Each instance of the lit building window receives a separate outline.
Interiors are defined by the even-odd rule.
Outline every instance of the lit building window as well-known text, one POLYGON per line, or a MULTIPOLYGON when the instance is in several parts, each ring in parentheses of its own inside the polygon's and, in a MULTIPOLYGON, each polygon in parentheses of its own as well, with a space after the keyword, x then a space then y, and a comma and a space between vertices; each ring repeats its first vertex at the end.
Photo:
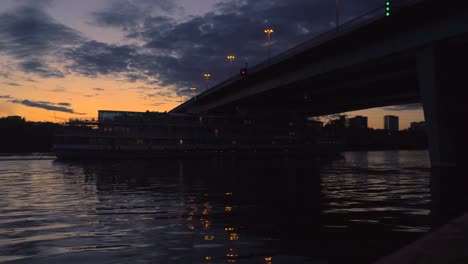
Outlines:
POLYGON ((236 233, 231 233, 229 238, 231 241, 238 240, 239 239, 239 235, 236 233))
POLYGON ((205 235, 204 239, 206 240, 204 241, 212 241, 216 238, 212 235, 205 235))

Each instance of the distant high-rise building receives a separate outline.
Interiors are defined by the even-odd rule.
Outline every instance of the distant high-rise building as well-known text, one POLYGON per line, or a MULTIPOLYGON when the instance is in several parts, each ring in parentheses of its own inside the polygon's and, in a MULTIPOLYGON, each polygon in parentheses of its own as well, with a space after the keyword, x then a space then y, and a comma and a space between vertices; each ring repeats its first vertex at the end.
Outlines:
POLYGON ((426 125, 424 120, 420 122, 411 122, 410 125, 410 130, 416 131, 417 130, 424 130, 426 125))
POLYGON ((349 119, 349 127, 352 128, 368 128, 368 118, 364 116, 360 116, 360 115, 349 119))
POLYGON ((340 126, 347 128, 349 127, 349 119, 345 116, 347 115, 340 115, 339 118, 339 122, 340 126))
POLYGON ((400 117, 391 115, 388 115, 384 116, 384 129, 390 131, 399 131, 399 118, 400 117))

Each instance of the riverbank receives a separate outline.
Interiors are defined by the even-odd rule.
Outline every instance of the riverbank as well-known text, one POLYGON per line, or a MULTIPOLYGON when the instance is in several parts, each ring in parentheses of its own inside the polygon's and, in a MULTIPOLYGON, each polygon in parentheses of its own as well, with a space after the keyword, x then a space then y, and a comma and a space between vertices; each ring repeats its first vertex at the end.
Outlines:
POLYGON ((414 242, 393 254, 380 260, 375 264, 391 264, 395 263, 402 264, 420 264, 436 264, 443 263, 447 264, 468 263, 468 251, 466 250, 468 247, 468 214, 466 214, 433 231, 422 238, 414 242))

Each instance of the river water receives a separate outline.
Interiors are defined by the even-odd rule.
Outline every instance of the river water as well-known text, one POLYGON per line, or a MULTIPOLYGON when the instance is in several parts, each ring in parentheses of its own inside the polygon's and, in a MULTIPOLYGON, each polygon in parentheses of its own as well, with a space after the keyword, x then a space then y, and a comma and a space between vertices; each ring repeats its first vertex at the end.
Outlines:
POLYGON ((326 162, 307 158, 279 157, 136 161, 65 162, 55 160, 48 156, 0 156, 0 262, 11 263, 279 263, 368 263, 388 254, 423 235, 431 229, 431 203, 429 158, 427 151, 384 151, 380 152, 346 152, 341 159, 326 162))

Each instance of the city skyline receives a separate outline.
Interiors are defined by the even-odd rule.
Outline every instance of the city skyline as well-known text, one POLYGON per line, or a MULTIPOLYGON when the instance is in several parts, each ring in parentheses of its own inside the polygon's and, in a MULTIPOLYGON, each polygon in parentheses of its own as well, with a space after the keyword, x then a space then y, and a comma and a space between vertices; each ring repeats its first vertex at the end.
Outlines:
MULTIPOLYGON (((0 4, 0 94, 0 116, 19 115, 33 121, 63 122, 69 118, 97 117, 97 110, 156 111, 167 111, 193 96, 191 88, 195 87, 197 93, 235 74, 247 61, 250 66, 267 59, 267 40, 263 30, 267 28, 274 28, 271 38, 271 52, 273 56, 335 26, 335 3, 311 3, 299 0, 262 2, 248 1, 208 0, 195 4, 189 0, 167 1, 133 0, 79 1, 16 1, 6 0, 0 4), (303 11, 304 7, 322 11, 319 16, 311 16, 303 11), (225 60, 228 54, 236 55, 234 61, 225 60), (210 79, 205 81, 203 73, 210 73, 210 79), (261 12, 261 16, 252 18, 252 14, 261 12)), ((409 127, 411 122, 424 120, 421 106, 417 104, 385 107, 349 112, 348 115, 364 115, 369 117, 369 127, 382 128, 381 117, 385 115, 400 115, 401 128, 409 127)), ((340 21, 344 22, 380 4, 376 1, 356 1, 351 4, 341 4, 340 21)))

